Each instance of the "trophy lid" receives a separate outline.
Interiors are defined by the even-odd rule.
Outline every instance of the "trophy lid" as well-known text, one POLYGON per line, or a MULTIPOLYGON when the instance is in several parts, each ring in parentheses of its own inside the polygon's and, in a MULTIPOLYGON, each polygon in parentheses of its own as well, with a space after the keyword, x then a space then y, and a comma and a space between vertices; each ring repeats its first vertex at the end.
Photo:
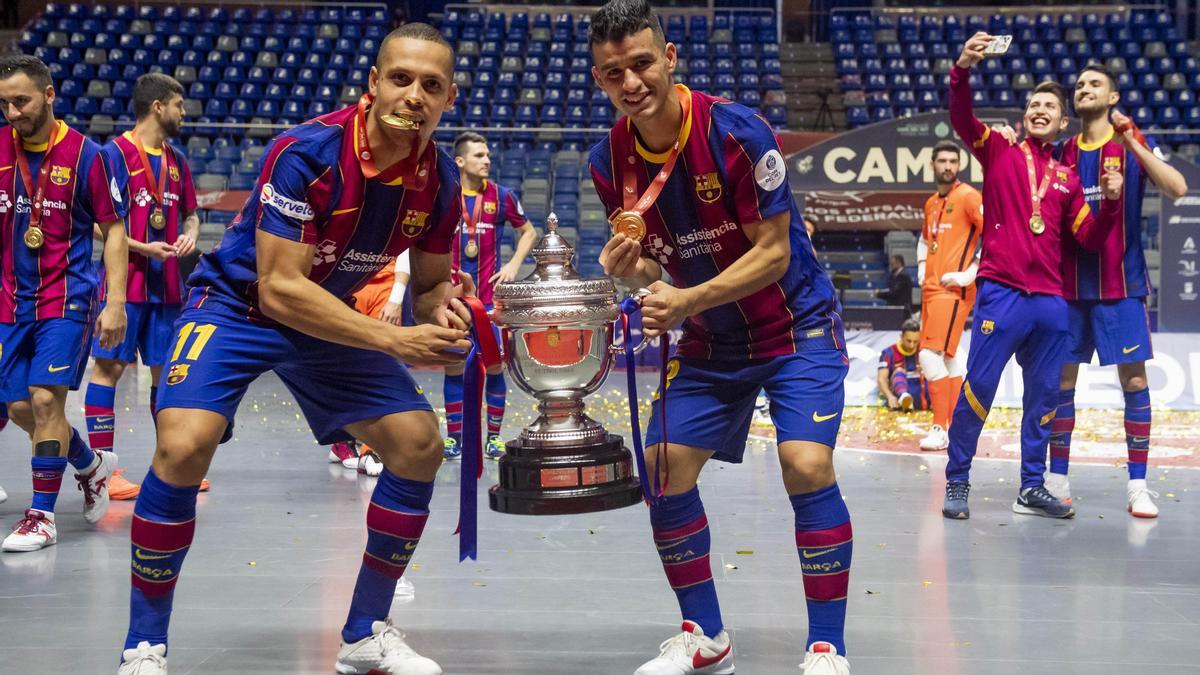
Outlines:
POLYGON ((580 320, 600 319, 612 320, 616 313, 616 288, 612 278, 606 277, 589 279, 582 276, 573 266, 574 248, 568 240, 558 233, 558 217, 552 212, 546 220, 546 232, 531 251, 536 262, 534 270, 524 279, 498 284, 494 291, 496 321, 502 324, 524 323, 530 315, 505 310, 536 307, 540 319, 550 320, 555 308, 570 309, 561 313, 563 319, 580 320))

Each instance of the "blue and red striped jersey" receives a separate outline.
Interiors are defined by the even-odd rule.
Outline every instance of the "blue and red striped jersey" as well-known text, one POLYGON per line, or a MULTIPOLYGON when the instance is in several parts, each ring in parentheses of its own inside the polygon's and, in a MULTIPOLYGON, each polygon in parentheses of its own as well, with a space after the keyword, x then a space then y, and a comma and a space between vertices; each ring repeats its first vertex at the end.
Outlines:
POLYGON ((472 276, 477 288, 477 295, 485 305, 492 305, 494 288, 490 280, 505 262, 500 259, 500 247, 504 233, 503 229, 505 222, 515 230, 521 228, 526 221, 523 209, 515 193, 498 183, 485 181, 480 193, 463 189, 462 193, 467 213, 474 213, 476 200, 483 199, 476 236, 478 252, 474 259, 465 255, 469 234, 464 214, 457 233, 457 243, 452 252, 452 268, 467 272, 472 276))

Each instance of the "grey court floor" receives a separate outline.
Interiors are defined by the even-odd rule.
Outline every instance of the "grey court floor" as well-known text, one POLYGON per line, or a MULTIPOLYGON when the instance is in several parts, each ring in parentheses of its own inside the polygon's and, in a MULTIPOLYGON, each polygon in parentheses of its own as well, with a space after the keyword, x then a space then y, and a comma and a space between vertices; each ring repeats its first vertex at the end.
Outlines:
MULTIPOLYGON (((840 481, 854 520, 855 545, 847 640, 855 674, 1096 673, 1200 673, 1200 471, 1175 470, 1153 486, 1163 494, 1159 522, 1135 521, 1124 512, 1123 469, 1091 466, 1076 469, 1072 479, 1080 516, 1066 523, 1011 514, 1017 466, 1011 462, 977 462, 972 521, 947 523, 940 516, 943 458, 842 450, 837 456, 840 481)), ((176 594, 170 657, 172 673, 330 673, 365 538, 362 518, 374 481, 326 463, 280 382, 269 375, 254 385, 240 412, 236 440, 221 448, 211 472, 213 491, 200 497, 197 534, 176 594)), ((439 661, 447 673, 530 674, 629 674, 678 628, 679 614, 653 550, 645 508, 569 517, 521 517, 482 512, 480 560, 458 564, 456 537, 458 464, 447 464, 439 476, 428 527, 409 573, 416 596, 398 599, 391 612, 417 649, 439 661)), ((59 544, 38 553, 0 554, 0 673, 113 673, 126 626, 131 502, 116 503, 98 529, 86 526, 78 512, 81 499, 68 478, 59 505, 59 544)), ((796 672, 806 633, 804 598, 792 530, 793 515, 780 484, 774 448, 757 443, 742 466, 712 465, 702 477, 702 492, 712 528, 714 573, 742 675, 796 672)), ((129 376, 119 389, 118 450, 133 479, 145 472, 153 444, 144 388, 129 376)), ((29 500, 28 445, 18 430, 0 433, 0 481, 11 497, 0 509, 4 529, 10 527, 29 500)), ((619 377, 613 377, 592 408, 615 430, 621 429, 619 377)), ((530 400, 514 392, 505 434, 529 418, 530 400)), ((436 407, 440 402, 440 377, 417 374, 436 407)), ((72 395, 72 420, 81 425, 78 396, 72 395)), ((496 478, 491 463, 481 491, 496 478)))

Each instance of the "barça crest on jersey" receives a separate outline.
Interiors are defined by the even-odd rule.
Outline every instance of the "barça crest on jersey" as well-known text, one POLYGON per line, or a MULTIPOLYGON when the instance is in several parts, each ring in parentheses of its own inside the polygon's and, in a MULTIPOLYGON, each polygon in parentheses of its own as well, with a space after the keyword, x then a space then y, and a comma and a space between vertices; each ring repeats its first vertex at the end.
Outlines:
POLYGON ((707 203, 712 203, 721 197, 722 191, 722 187, 717 172, 710 172, 705 174, 694 176, 696 193, 702 202, 707 203))
POLYGON ((1107 173, 1108 172, 1121 171, 1121 158, 1118 156, 1108 156, 1103 159, 1103 171, 1107 173))
POLYGON ((495 202, 485 201, 482 207, 484 213, 490 215, 495 214, 497 210, 497 206, 495 202))
POLYGON ((1064 183, 1068 182, 1068 175, 1067 171, 1060 169, 1056 171, 1056 177, 1059 182, 1064 183))
POLYGON ((180 181, 180 174, 179 170, 177 166, 171 165, 168 170, 168 174, 171 181, 180 181))
POLYGON ((172 366, 167 374, 166 381, 168 385, 176 385, 182 383, 187 377, 189 373, 190 364, 184 363, 177 363, 172 366))
POLYGON ((52 167, 50 175, 51 182, 59 186, 65 186, 71 179, 71 168, 67 166, 57 165, 52 167))
POLYGON ((994 329, 994 320, 984 320, 981 325, 981 334, 987 335, 993 333, 994 329))
POLYGON ((405 214, 401 224, 401 231, 406 237, 414 238, 421 234, 425 228, 429 213, 427 212, 408 209, 405 214))

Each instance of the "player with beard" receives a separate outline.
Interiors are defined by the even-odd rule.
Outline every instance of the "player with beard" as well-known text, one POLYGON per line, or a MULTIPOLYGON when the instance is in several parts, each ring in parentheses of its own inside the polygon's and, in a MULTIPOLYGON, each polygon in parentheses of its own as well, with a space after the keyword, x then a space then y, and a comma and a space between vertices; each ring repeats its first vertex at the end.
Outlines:
POLYGON ((1081 363, 1089 363, 1096 352, 1101 365, 1115 364, 1123 394, 1128 467, 1127 509, 1134 517, 1155 518, 1159 511, 1145 482, 1151 423, 1151 406, 1145 362, 1153 356, 1146 301, 1151 289, 1142 242, 1142 208, 1147 178, 1171 199, 1185 196, 1188 187, 1182 175, 1165 162, 1155 140, 1144 136, 1115 108, 1121 99, 1113 74, 1100 64, 1092 64, 1079 73, 1074 94, 1074 106, 1082 127, 1080 135, 1068 139, 1062 147, 1062 162, 1078 172, 1087 202, 1095 207, 1101 199, 1105 178, 1112 173, 1124 175, 1118 209, 1103 212, 1112 221, 1105 223, 1106 234, 1099 249, 1093 252, 1071 244, 1064 250, 1064 295, 1068 302, 1070 344, 1061 376, 1057 413, 1051 424, 1049 473, 1045 485, 1057 498, 1072 500, 1067 477, 1072 434, 1075 424, 1075 385, 1081 363), (1113 130, 1118 123, 1123 131, 1113 130))
POLYGON ((960 147, 951 141, 942 141, 934 147, 931 161, 937 187, 924 206, 924 225, 918 244, 918 284, 922 290, 920 350, 918 360, 926 382, 933 412, 933 421, 929 433, 919 443, 921 450, 945 450, 949 443, 947 434, 954 405, 961 390, 965 359, 958 357, 957 350, 966 320, 973 306, 976 291, 974 282, 978 269, 983 218, 981 193, 972 186, 958 180, 960 165, 960 147))
MULTIPOLYGON (((97 451, 113 452, 116 421, 114 405, 115 389, 127 366, 139 357, 151 371, 150 410, 154 418, 159 381, 175 321, 179 314, 183 292, 178 259, 194 251, 200 224, 196 211, 196 195, 185 155, 166 140, 179 135, 184 113, 182 84, 163 73, 142 74, 134 84, 133 101, 137 121, 133 130, 119 135, 101 148, 128 209, 126 236, 129 250, 126 302, 128 328, 125 341, 107 350, 97 342, 91 347, 95 363, 84 401, 90 447, 97 451)), ((140 487, 117 473, 109 480, 109 495, 114 499, 134 499, 140 487)))
MULTIPOLYGON (((434 478, 443 458, 437 418, 403 363, 443 366, 465 361, 470 313, 451 288, 450 245, 459 216, 457 168, 431 140, 443 112, 454 104, 453 50, 437 30, 415 22, 396 29, 382 41, 360 102, 283 132, 268 146, 256 188, 215 249, 203 255, 192 276, 159 394, 157 449, 137 500, 131 530, 131 613, 119 674, 155 675, 167 672, 167 635, 174 589, 195 531, 197 491, 219 444, 230 437, 237 408, 251 381, 271 369, 293 394, 320 444, 356 438, 372 446, 384 464, 367 508, 367 542, 334 666, 339 673, 383 672, 438 675, 441 667, 411 649, 388 616, 396 585, 410 561, 428 518, 434 478), (405 249, 411 251, 414 314, 424 324, 403 328, 360 314, 351 305, 350 296, 405 249)), ((473 291, 467 277, 457 292, 473 291)))
POLYGON ((848 368, 838 304, 831 280, 817 261, 797 205, 790 192, 778 140, 764 118, 744 106, 672 83, 678 51, 665 38, 658 18, 644 0, 612 0, 594 15, 590 29, 594 79, 624 116, 590 152, 589 164, 598 195, 612 216, 614 234, 599 256, 605 271, 631 287, 651 290, 641 306, 645 336, 656 337, 682 324, 684 335, 667 369, 668 387, 655 398, 646 438, 647 470, 660 479, 663 495, 651 495, 650 523, 657 551, 682 613, 682 630, 660 645, 660 654, 637 669, 638 675, 728 674, 734 671, 732 644, 724 626, 710 564, 711 536, 697 481, 709 459, 741 463, 758 392, 765 388, 776 429, 783 481, 794 515, 794 535, 808 615, 808 635, 800 647, 807 675, 844 675, 850 671, 845 655, 844 629, 853 540, 850 517, 836 481, 833 458, 844 398, 843 382, 848 368))
POLYGON ((53 117, 55 91, 47 66, 34 56, 6 55, 0 58, 0 103, 10 126, 0 131, 0 349, 0 400, 7 402, 11 419, 32 437, 32 504, 2 545, 4 551, 34 551, 56 543, 55 505, 68 462, 73 466, 84 498, 84 519, 92 524, 99 521, 108 507, 107 483, 115 467, 115 459, 92 451, 66 420, 65 406, 68 389, 77 389, 84 374, 93 321, 102 345, 108 348, 122 341, 126 330, 125 285, 127 258, 123 219, 125 210, 98 145, 53 117), (105 244, 103 256, 110 302, 95 318, 96 280, 92 261, 93 229, 97 223, 105 244))
POLYGON ((982 165, 985 174, 983 250, 978 275, 980 281, 966 379, 955 409, 949 436, 946 495, 942 515, 955 519, 968 519, 969 472, 980 434, 1006 364, 1014 355, 1023 370, 1024 387, 1021 438, 1021 485, 1012 509, 1018 513, 1058 518, 1074 517, 1074 509, 1051 494, 1043 484, 1049 424, 1055 415, 1059 376, 1067 346, 1067 308, 1062 296, 1062 251, 1072 238, 1091 250, 1099 246, 1109 215, 1119 209, 1122 176, 1109 172, 1102 181, 1101 220, 1094 218, 1076 173, 1053 158, 1053 144, 1066 127, 1066 93, 1059 84, 1044 81, 1033 90, 1023 116, 1027 138, 1014 147, 973 116, 969 78, 971 67, 981 61, 993 37, 980 31, 967 41, 950 75, 950 123, 982 165))

